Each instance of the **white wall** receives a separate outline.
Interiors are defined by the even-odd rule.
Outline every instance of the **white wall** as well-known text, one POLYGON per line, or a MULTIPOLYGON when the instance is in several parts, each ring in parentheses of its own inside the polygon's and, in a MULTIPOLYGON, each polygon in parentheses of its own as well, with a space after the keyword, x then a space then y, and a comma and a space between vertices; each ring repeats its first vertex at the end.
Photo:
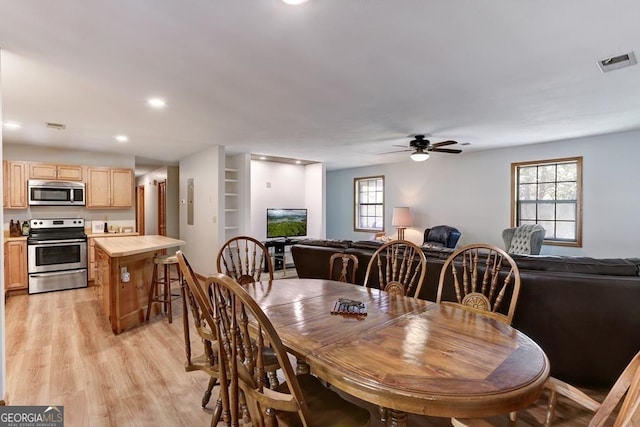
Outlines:
POLYGON ((463 153, 458 155, 434 154, 424 163, 408 161, 392 164, 327 172, 327 237, 357 240, 368 240, 371 234, 353 232, 353 179, 360 176, 385 175, 385 222, 387 235, 396 232, 390 224, 392 208, 396 206, 411 206, 415 226, 406 230, 405 237, 417 243, 421 243, 423 229, 444 223, 459 228, 463 234, 458 245, 484 241, 502 247, 501 231, 510 225, 510 166, 512 162, 530 161, 566 157, 583 156, 583 248, 573 248, 544 245, 541 254, 573 255, 599 257, 640 257, 640 248, 635 230, 640 212, 640 201, 637 195, 637 186, 640 181, 640 169, 637 164, 640 157, 640 132, 623 133, 486 151, 463 153))
POLYGON ((308 227, 307 234, 314 237, 323 238, 326 234, 326 224, 324 207, 326 202, 326 187, 325 183, 326 171, 323 163, 309 164, 305 168, 305 205, 308 210, 308 227))
POLYGON ((221 242, 221 235, 218 224, 223 202, 224 146, 213 146, 191 156, 181 159, 179 164, 180 238, 187 243, 182 248, 195 272, 206 275, 216 271, 215 261, 221 242), (194 179, 194 225, 187 224, 187 181, 190 177, 194 179))
POLYGON ((307 237, 323 237, 322 227, 323 217, 322 200, 323 186, 322 167, 317 166, 313 167, 283 163, 253 160, 251 164, 251 204, 250 235, 260 240, 266 240, 266 208, 308 208, 307 237))
MULTIPOLYGON (((3 302, 0 306, 0 399, 4 400, 6 398, 5 394, 6 386, 6 363, 5 340, 5 306, 3 302)), ((2 105, 2 83, 1 74, 0 72, 0 160, 3 160, 3 126, 1 126, 3 122, 2 105)), ((2 283, 2 301, 4 302, 5 285, 4 282, 4 262, 2 262, 0 266, 0 283, 2 283)), ((4 244, 0 246, 0 259, 4 260, 4 244)), ((3 210, 0 210, 0 224, 4 224, 3 210)), ((4 201, 3 185, 0 192, 4 201)), ((0 55, 2 50, 0 48, 0 55)))

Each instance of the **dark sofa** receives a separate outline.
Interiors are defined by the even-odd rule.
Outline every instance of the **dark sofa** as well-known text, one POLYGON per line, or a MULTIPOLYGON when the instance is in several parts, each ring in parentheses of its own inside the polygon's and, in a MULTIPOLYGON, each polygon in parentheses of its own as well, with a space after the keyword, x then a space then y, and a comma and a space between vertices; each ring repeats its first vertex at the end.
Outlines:
MULTIPOLYGON (((521 290, 512 326, 528 335, 544 349, 551 363, 551 374, 559 378, 577 385, 601 387, 610 387, 630 360, 640 349, 640 258, 599 259, 583 257, 539 256, 512 255, 520 270, 521 290)), ((302 278, 328 278, 329 257, 336 252, 354 253, 360 259, 355 283, 362 284, 370 257, 381 243, 370 241, 354 242, 346 240, 301 240, 291 250, 298 276, 302 278)), ((427 274, 419 298, 435 301, 440 271, 445 261, 454 249, 440 248, 423 248, 427 261, 427 274)))

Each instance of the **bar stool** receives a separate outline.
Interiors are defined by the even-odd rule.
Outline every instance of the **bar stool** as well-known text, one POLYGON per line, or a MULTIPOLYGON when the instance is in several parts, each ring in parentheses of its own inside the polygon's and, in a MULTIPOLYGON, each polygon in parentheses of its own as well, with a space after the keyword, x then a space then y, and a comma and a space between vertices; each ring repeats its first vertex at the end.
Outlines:
POLYGON ((172 324, 172 301, 180 298, 180 294, 171 294, 171 284, 174 283, 182 284, 182 274, 179 266, 177 257, 174 255, 159 255, 154 258, 154 265, 151 284, 149 293, 147 311, 145 321, 149 320, 152 303, 163 303, 163 312, 167 312, 168 318, 168 322, 172 324), (171 277, 171 267, 174 266, 176 276, 171 277), (164 271, 162 277, 159 277, 159 269, 160 265, 164 271), (162 285, 162 293, 158 294, 158 287, 162 285))

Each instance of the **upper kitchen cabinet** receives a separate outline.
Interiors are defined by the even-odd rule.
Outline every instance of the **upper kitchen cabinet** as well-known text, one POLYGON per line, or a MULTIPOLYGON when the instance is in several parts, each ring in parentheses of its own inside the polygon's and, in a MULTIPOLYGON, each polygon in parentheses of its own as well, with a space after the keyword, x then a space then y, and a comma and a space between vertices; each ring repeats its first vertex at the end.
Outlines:
POLYGON ((130 208, 133 204, 133 196, 134 178, 133 170, 129 169, 121 169, 98 167, 87 167, 87 179, 86 208, 130 208))
POLYGON ((78 165, 61 165, 42 163, 29 163, 29 179, 54 180, 77 181, 82 181, 83 177, 82 166, 78 165))
POLYGON ((26 162, 18 161, 3 161, 3 188, 4 192, 3 203, 3 207, 9 209, 27 209, 27 191, 26 168, 26 162))

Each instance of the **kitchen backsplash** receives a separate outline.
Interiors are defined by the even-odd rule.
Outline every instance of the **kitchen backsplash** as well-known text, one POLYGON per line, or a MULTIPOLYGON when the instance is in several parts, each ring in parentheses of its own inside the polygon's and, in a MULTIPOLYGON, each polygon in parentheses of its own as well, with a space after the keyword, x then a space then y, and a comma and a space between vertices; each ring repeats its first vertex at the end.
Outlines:
POLYGON ((93 221, 100 221, 104 224, 105 216, 108 226, 125 227, 133 227, 135 230, 135 220, 133 210, 128 209, 124 210, 90 210, 82 208, 74 208, 49 206, 35 207, 33 206, 28 209, 19 211, 4 209, 4 222, 3 226, 4 234, 8 236, 10 220, 18 221, 22 224, 25 221, 35 218, 41 219, 50 218, 85 218, 85 227, 90 233, 93 221))

